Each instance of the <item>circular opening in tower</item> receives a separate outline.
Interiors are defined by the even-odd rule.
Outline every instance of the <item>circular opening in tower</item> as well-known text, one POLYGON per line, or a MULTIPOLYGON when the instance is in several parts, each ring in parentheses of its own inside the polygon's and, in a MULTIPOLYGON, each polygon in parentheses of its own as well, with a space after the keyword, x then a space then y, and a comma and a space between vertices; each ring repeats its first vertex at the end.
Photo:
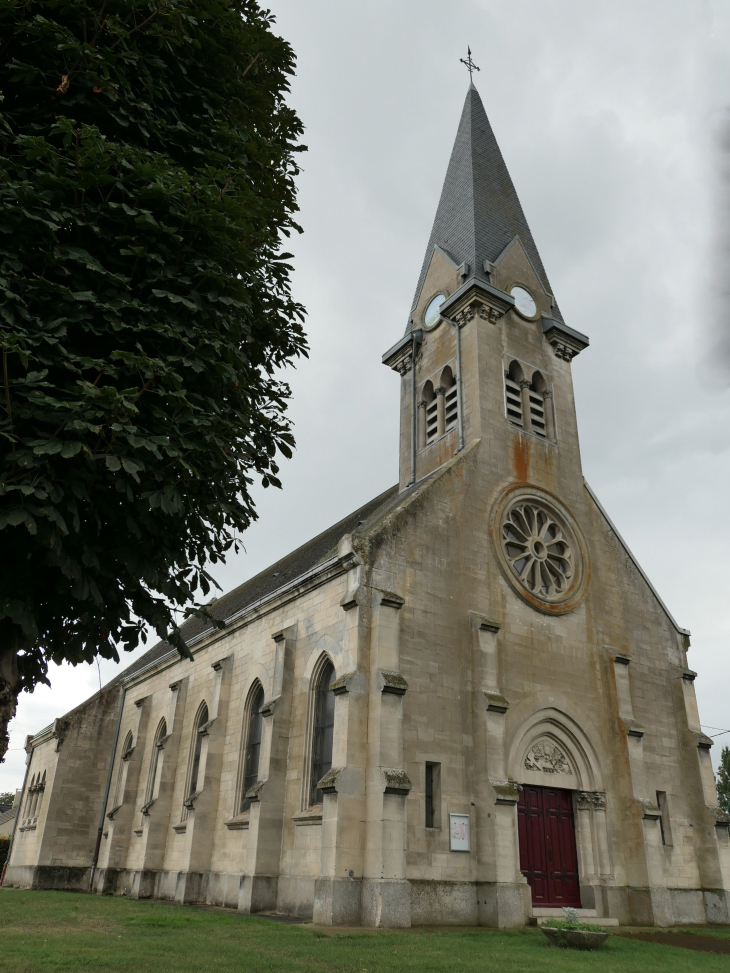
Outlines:
POLYGON ((518 286, 513 286, 510 291, 511 296, 515 299, 515 308, 523 317, 530 318, 535 318, 537 311, 536 302, 530 293, 524 287, 518 286))
POLYGON ((439 294, 431 300, 426 309, 424 316, 424 324, 427 329, 431 329, 438 323, 440 316, 440 309, 445 300, 445 295, 439 294))

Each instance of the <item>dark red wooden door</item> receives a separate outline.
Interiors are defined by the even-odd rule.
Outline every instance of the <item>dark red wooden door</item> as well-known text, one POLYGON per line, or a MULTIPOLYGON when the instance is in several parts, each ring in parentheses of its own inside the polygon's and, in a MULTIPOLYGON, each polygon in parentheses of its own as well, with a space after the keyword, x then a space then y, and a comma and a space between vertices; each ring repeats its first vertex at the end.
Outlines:
POLYGON ((524 786, 520 794, 518 805, 520 868, 531 887, 533 905, 547 907, 580 906, 577 854, 571 792, 555 788, 524 786))

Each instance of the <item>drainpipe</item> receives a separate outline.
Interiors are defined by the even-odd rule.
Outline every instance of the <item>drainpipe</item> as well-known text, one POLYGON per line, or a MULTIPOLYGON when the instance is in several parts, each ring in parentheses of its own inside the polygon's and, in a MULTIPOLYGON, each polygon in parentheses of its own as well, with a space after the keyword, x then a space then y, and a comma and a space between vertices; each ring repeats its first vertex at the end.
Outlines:
POLYGON ((121 691, 121 695, 117 722, 111 757, 109 767, 99 823, 89 883, 89 892, 93 891, 93 882, 99 858, 100 848, 110 789, 122 718, 127 688, 123 687, 121 691))
POLYGON ((6 870, 10 859, 21 810, 24 803, 26 785, 33 754, 33 749, 31 746, 31 750, 27 760, 24 778, 21 790, 20 798, 18 802, 16 815, 14 820, 12 832, 5 863, 3 865, 2 872, 0 875, 0 886, 2 886, 4 881, 6 870))
POLYGON ((459 439, 458 447, 455 453, 462 451, 464 447, 464 428, 463 424, 462 383, 461 352, 460 331, 461 325, 442 314, 440 314, 441 319, 453 326, 456 330, 456 347, 457 369, 457 412, 459 439))

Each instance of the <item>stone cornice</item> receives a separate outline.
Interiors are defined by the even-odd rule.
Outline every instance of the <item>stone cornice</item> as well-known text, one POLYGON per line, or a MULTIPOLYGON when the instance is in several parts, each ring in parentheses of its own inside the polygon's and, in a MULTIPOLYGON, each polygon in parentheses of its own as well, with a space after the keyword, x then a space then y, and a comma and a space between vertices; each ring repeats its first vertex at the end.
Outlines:
POLYGON ((544 336, 553 348, 555 356, 569 363, 577 355, 589 345, 589 337, 569 327, 556 318, 542 314, 542 328, 544 336))

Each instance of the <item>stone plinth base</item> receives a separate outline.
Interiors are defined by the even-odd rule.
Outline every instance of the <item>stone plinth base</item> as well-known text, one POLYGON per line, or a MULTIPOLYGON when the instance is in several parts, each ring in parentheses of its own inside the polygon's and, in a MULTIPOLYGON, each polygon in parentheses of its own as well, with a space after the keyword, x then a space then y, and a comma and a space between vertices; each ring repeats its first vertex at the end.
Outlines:
POLYGON ((8 866, 5 873, 4 885, 33 889, 47 889, 77 891, 88 891, 91 874, 91 866, 8 866))
POLYGON ((512 884, 502 883, 478 883, 476 887, 477 892, 478 924, 484 926, 495 928, 513 928, 524 926, 531 913, 531 890, 527 883, 512 884))
POLYGON ((411 926, 411 888, 408 880, 382 880, 364 879, 362 883, 361 900, 361 925, 380 928, 402 928, 411 926))
POLYGON ((328 926, 355 926, 360 925, 361 890, 361 881, 356 879, 324 878, 319 877, 315 881, 314 890, 313 923, 328 926))
POLYGON ((248 914, 276 911, 277 906, 278 876, 265 876, 259 875, 253 876, 245 875, 241 878, 238 900, 238 911, 248 914))
POLYGON ((465 925, 474 926, 478 924, 477 898, 475 883, 439 882, 424 880, 411 880, 411 925, 465 925))
POLYGON ((178 872, 174 900, 174 901, 180 904, 205 902, 207 898, 207 892, 209 872, 178 872))

